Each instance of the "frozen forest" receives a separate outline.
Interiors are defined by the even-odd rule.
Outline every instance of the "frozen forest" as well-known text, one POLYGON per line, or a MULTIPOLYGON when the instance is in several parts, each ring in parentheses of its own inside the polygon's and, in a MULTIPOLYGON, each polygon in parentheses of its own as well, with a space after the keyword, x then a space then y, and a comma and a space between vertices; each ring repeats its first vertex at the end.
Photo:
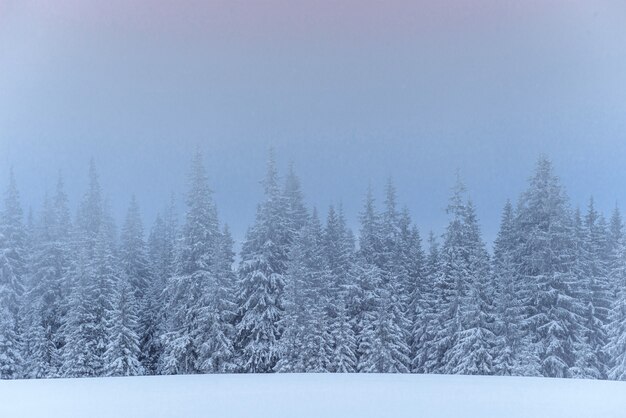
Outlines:
POLYGON ((95 163, 89 166, 88 187, 77 210, 70 209, 62 177, 36 213, 25 216, 12 172, 0 216, 0 375, 1 379, 224 373, 355 372, 534 376, 626 380, 626 240, 618 208, 607 218, 595 208, 592 198, 581 210, 572 206, 549 160, 541 158, 518 200, 503 205, 499 232, 492 249, 484 242, 475 209, 460 178, 452 189, 447 208, 449 223, 441 235, 432 232, 423 237, 406 209, 402 209, 392 181, 388 181, 380 204, 370 189, 364 197, 356 235, 349 227, 341 206, 310 210, 293 167, 281 176, 271 156, 262 184, 264 195, 238 255, 228 227, 221 222, 200 153, 191 162, 184 217, 178 218, 174 200, 148 230, 144 229, 139 202, 132 198, 125 220, 118 229, 103 196, 95 163))

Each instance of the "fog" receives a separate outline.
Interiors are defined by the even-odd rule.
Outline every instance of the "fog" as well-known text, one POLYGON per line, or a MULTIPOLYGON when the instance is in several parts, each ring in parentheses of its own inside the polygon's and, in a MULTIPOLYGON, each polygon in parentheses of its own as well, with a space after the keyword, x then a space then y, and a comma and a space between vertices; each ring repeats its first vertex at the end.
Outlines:
POLYGON ((203 152, 221 220, 228 223, 239 241, 253 220, 268 150, 274 146, 282 173, 293 161, 308 202, 324 213, 328 204, 342 202, 353 228, 367 187, 370 183, 382 201, 382 189, 388 177, 395 179, 400 203, 408 207, 423 234, 432 229, 441 234, 446 223, 445 205, 458 168, 477 207, 486 240, 495 239, 501 210, 507 198, 516 200, 540 155, 550 156, 574 204, 584 206, 591 194, 602 211, 626 205, 626 30, 626 6, 618 1, 583 1, 523 2, 506 6, 497 1, 459 2, 393 1, 383 12, 373 1, 319 2, 297 6, 290 2, 270 1, 248 6, 226 2, 121 1, 103 2, 12 0, 0 2, 0 188, 5 186, 12 165, 25 209, 39 210, 46 190, 52 190, 61 169, 74 208, 86 188, 89 158, 94 157, 104 189, 119 222, 133 193, 138 196, 147 229, 174 192, 182 212, 189 163, 196 148, 203 152))

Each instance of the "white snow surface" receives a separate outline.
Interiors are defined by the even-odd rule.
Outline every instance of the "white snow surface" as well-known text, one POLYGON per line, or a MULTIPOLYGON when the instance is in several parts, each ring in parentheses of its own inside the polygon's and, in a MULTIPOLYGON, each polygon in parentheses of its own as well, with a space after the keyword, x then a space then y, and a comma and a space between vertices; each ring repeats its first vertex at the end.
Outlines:
POLYGON ((280 374, 248 375, 209 375, 76 379, 0 381, 0 417, 14 418, 29 417, 135 417, 216 417, 319 418, 374 417, 388 418, 405 417, 447 418, 452 417, 508 418, 593 417, 603 418, 626 417, 626 382, 619 382, 540 378, 370 374, 280 374))

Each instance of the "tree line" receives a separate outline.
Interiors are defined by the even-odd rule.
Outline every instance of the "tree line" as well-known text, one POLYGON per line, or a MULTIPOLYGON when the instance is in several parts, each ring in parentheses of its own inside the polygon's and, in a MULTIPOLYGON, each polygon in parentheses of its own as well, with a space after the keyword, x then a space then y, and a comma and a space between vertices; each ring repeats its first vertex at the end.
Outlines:
POLYGON ((281 181, 273 156, 269 160, 254 224, 249 228, 236 263, 233 240, 227 226, 220 222, 200 153, 192 159, 184 220, 178 221, 174 200, 157 218, 146 238, 138 202, 132 198, 123 226, 117 230, 101 190, 95 164, 90 164, 88 188, 75 215, 71 216, 62 178, 37 215, 24 218, 12 172, 0 216, 0 379, 214 373, 335 372, 432 373, 626 379, 626 251, 622 220, 617 207, 607 221, 590 200, 584 212, 572 208, 549 159, 540 159, 526 189, 517 202, 504 205, 498 234, 491 253, 483 241, 476 211, 460 179, 453 188, 447 209, 449 223, 441 237, 431 232, 424 243, 407 210, 399 208, 393 182, 387 182, 383 204, 378 209, 371 189, 367 191, 360 214, 358 237, 348 228, 342 208, 331 206, 323 216, 306 207, 298 178, 291 167, 281 181))

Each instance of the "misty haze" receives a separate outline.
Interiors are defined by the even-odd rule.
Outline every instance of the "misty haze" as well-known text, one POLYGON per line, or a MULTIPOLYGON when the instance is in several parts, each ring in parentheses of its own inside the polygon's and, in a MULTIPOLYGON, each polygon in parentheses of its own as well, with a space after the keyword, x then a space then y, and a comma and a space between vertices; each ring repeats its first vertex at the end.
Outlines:
POLYGON ((0 288, 0 416, 203 416, 210 409, 220 416, 416 416, 515 416, 619 417, 625 406, 626 346, 626 186, 626 6, 618 1, 505 3, 496 1, 288 2, 156 1, 0 0, 0 288))

